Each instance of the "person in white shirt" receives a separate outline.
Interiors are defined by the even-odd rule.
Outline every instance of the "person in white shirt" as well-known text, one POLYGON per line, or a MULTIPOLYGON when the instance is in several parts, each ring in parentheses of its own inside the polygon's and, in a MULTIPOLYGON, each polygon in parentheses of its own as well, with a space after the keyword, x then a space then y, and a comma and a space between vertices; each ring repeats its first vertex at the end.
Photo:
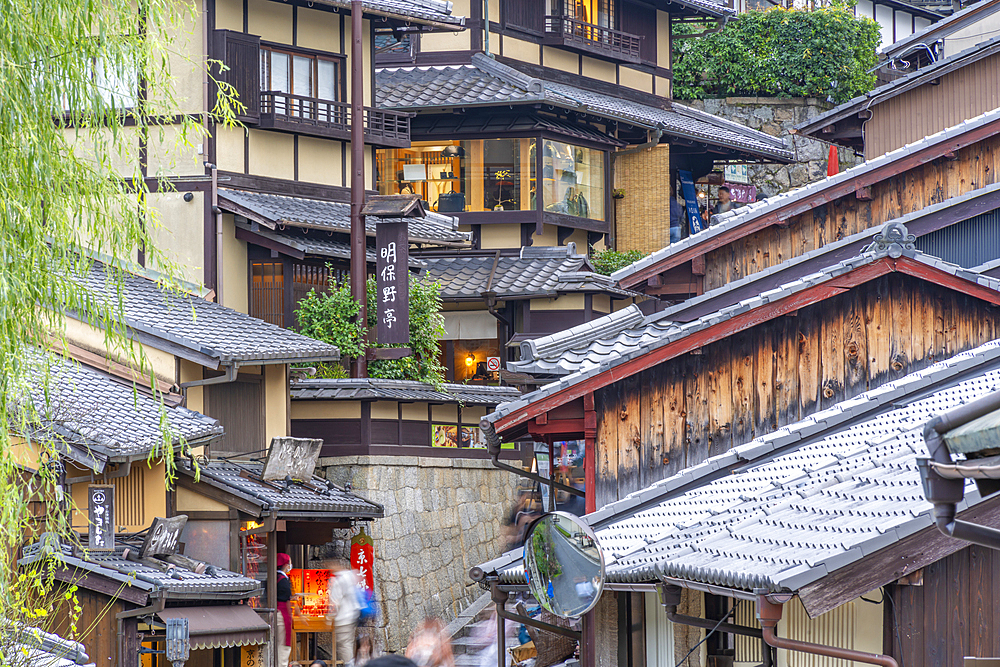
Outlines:
POLYGON ((331 576, 328 587, 329 604, 327 618, 334 621, 334 632, 336 640, 336 652, 334 660, 342 660, 345 666, 353 664, 356 626, 360 613, 360 608, 357 595, 358 582, 357 577, 344 561, 336 560, 331 563, 331 576))

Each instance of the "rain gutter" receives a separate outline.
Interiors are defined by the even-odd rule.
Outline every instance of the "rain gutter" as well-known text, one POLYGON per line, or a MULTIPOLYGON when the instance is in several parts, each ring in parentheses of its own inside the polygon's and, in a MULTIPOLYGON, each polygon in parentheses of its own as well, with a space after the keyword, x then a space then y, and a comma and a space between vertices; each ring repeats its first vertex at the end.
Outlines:
POLYGON ((939 466, 955 467, 943 437, 944 433, 1000 409, 1000 392, 994 392, 978 399, 947 411, 930 420, 924 427, 924 439, 930 456, 917 458, 925 498, 934 505, 934 517, 937 528, 944 535, 1000 551, 1000 530, 978 524, 956 519, 957 505, 964 500, 965 479, 961 477, 944 477, 934 467, 939 466))
POLYGON ((659 587, 659 598, 669 620, 675 623, 709 630, 713 630, 761 639, 763 635, 762 630, 754 628, 726 622, 720 622, 710 619, 690 616, 677 613, 677 607, 681 600, 681 586, 666 584, 659 587))
POLYGON ((769 594, 765 590, 757 589, 757 617, 763 629, 763 640, 771 647, 844 660, 879 665, 886 667, 899 667, 897 661, 889 655, 876 654, 778 637, 776 633, 776 627, 782 616, 783 604, 792 598, 792 594, 769 594))

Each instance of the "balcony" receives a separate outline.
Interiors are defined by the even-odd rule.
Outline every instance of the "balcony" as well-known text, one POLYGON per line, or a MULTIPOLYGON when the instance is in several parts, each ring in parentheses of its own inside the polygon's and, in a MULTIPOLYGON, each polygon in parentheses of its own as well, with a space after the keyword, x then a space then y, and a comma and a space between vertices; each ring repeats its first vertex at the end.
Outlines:
MULTIPOLYGON (((351 140, 351 108, 350 104, 297 95, 276 91, 261 91, 260 96, 260 114, 258 127, 336 139, 351 140)), ((410 114, 364 107, 364 143, 382 147, 405 148, 410 146, 410 114)))
POLYGON ((628 33, 584 22, 568 16, 554 16, 550 15, 545 17, 546 42, 571 49, 638 64, 641 60, 642 37, 628 33))

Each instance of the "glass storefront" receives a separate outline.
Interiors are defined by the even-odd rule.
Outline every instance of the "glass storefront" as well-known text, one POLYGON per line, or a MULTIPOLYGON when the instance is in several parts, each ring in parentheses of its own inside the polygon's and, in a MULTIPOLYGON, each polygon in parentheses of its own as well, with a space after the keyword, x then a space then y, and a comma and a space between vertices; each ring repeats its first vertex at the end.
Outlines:
MULTIPOLYGON (((532 211, 538 206, 538 188, 536 152, 538 141, 532 138, 437 142, 414 142, 410 148, 379 150, 377 161, 379 194, 419 194, 434 211, 445 213, 495 211, 532 211)), ((542 140, 542 205, 545 211, 600 220, 604 220, 604 152, 549 140, 542 140)))

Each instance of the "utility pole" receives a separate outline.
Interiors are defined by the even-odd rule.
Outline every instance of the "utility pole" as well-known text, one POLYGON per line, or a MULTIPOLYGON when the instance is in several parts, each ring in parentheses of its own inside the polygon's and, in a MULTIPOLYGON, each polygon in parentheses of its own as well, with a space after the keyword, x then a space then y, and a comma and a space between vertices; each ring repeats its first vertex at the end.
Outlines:
MULTIPOLYGON (((351 11, 352 40, 350 57, 351 65, 351 232, 350 245, 351 249, 350 268, 352 295, 359 305, 358 317, 363 327, 367 327, 367 271, 365 222, 362 213, 365 198, 364 141, 364 96, 363 13, 361 0, 351 0, 351 11)), ((367 360, 364 354, 352 363, 351 376, 357 378, 367 377, 367 360)))

